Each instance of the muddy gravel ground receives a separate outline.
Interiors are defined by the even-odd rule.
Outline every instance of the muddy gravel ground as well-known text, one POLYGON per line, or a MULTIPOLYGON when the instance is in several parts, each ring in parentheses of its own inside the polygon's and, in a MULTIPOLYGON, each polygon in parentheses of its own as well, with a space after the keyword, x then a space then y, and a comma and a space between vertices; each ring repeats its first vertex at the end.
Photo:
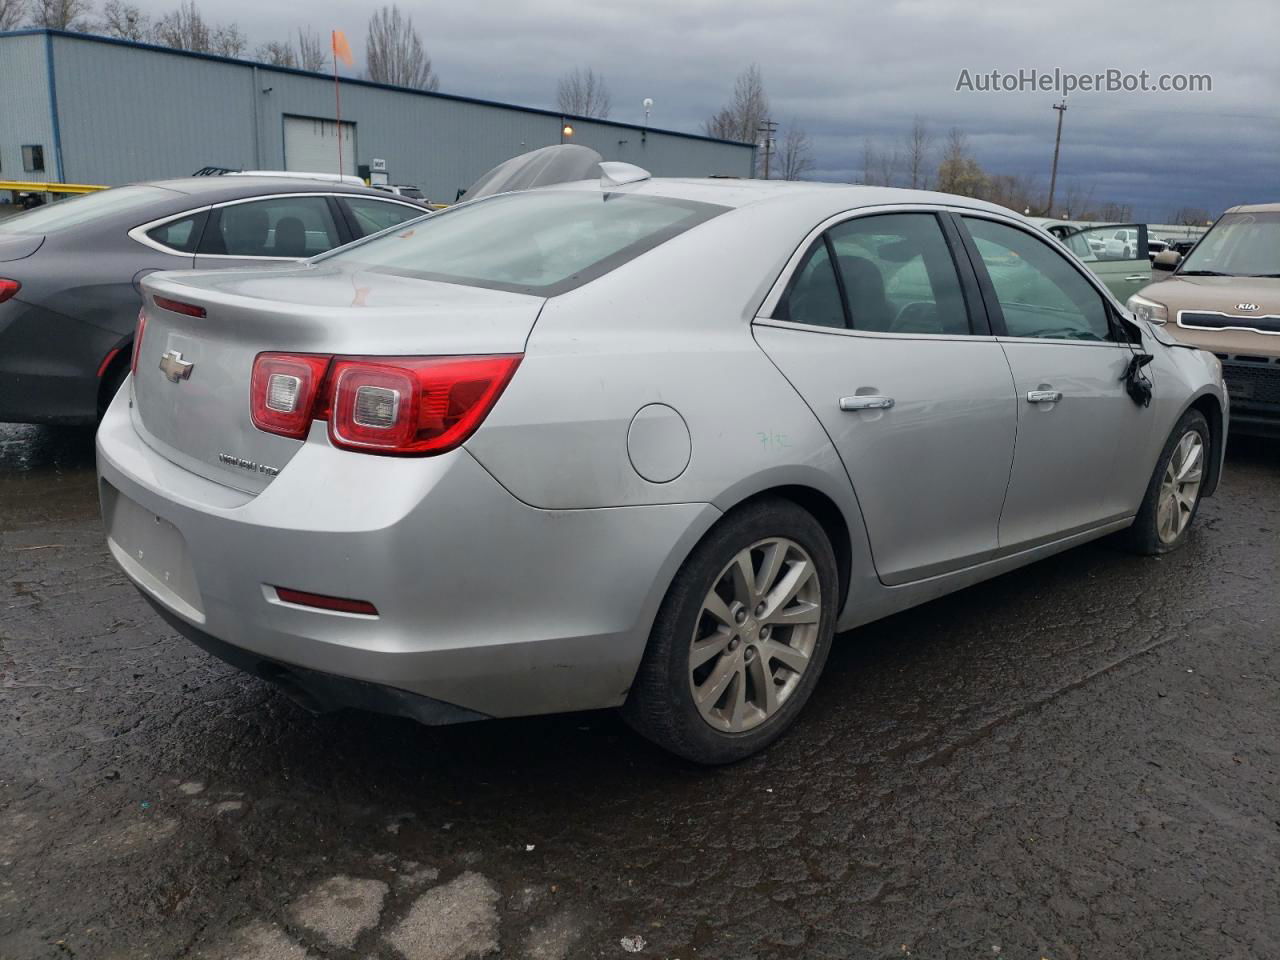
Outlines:
POLYGON ((1232 442, 1225 481, 1186 549, 1162 560, 1135 558, 1102 541, 841 637, 816 695, 795 730, 766 754, 725 770, 694 769, 646 745, 606 712, 435 729, 372 715, 310 716, 264 683, 241 675, 170 633, 107 558, 96 505, 90 434, 80 431, 0 426, 0 958, 463 958, 468 956, 727 958, 1278 958, 1280 950, 1280 444, 1232 442))

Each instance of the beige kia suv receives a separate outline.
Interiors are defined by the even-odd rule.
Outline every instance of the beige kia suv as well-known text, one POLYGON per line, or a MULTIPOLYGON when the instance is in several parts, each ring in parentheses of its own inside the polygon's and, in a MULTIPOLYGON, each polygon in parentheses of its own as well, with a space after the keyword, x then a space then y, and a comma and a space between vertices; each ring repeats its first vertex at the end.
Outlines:
POLYGON ((1238 432, 1280 437, 1280 203, 1236 206, 1228 210, 1184 258, 1169 250, 1154 257, 1153 270, 1170 272, 1167 278, 1150 284, 1128 300, 1128 307, 1138 318, 1161 324, 1177 339, 1215 353, 1222 362, 1231 402, 1231 428, 1238 432))

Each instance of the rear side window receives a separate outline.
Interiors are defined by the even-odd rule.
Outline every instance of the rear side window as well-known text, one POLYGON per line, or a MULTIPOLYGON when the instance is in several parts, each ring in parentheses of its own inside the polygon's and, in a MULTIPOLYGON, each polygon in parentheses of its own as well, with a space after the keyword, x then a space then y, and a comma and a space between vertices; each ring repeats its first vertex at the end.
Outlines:
POLYGON ((785 295, 775 312, 775 319, 823 327, 846 328, 846 320, 839 286, 832 266, 828 244, 822 238, 811 248, 804 262, 795 274, 785 295))
POLYGON ((848 304, 852 327, 857 330, 910 334, 967 335, 971 330, 961 284, 948 246, 937 218, 928 212, 860 217, 831 227, 829 235, 848 304))
POLYGON ((426 215, 428 211, 402 204, 355 197, 342 198, 350 210, 361 236, 368 236, 411 219, 426 215))
POLYGON ((210 254, 249 257, 305 258, 327 251, 339 245, 339 235, 326 198, 313 196, 279 197, 229 205, 215 210, 213 220, 205 231, 199 250, 200 254, 210 254))
POLYGON ((586 283, 726 210, 721 206, 691 201, 589 190, 565 191, 540 190, 500 195, 459 206, 411 224, 404 229, 333 254, 360 268, 399 275, 551 297, 586 283))
POLYGON ((194 254, 201 237, 209 211, 201 211, 195 214, 160 225, 147 232, 147 236, 155 242, 176 252, 194 254))

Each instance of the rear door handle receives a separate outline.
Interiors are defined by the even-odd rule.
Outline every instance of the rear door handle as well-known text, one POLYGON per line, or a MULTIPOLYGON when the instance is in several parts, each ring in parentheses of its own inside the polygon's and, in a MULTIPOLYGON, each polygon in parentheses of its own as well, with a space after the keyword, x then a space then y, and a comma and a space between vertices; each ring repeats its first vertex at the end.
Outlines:
POLYGON ((1027 393, 1027 399, 1029 403, 1052 403, 1062 400, 1062 392, 1051 390, 1034 390, 1027 393))
POLYGON ((875 395, 855 395, 857 396, 842 397, 839 401, 839 406, 842 411, 880 410, 893 408, 895 401, 891 397, 875 395))
POLYGON ((1130 282, 1140 282, 1149 279, 1149 276, 1139 275, 1131 275, 1124 277, 1124 280, 1130 282))

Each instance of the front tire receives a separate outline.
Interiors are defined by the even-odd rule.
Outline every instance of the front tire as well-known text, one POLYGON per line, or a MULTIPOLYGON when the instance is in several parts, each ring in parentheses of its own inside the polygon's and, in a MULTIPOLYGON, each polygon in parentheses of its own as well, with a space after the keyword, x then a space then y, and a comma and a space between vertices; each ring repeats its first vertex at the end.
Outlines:
POLYGON ((1208 468, 1208 459, 1211 449, 1211 437, 1207 419, 1197 410, 1190 410, 1178 421, 1161 454, 1134 524, 1127 533, 1129 547, 1138 553, 1148 555, 1163 554, 1179 548, 1185 543, 1200 504, 1200 493, 1208 468))
POLYGON ((813 516, 791 501, 772 498, 751 503, 725 516, 694 550, 674 578, 654 624, 646 652, 622 713, 627 723, 639 733, 677 755, 701 764, 722 764, 742 759, 773 743, 792 724, 815 687, 832 643, 839 588, 836 565, 830 541, 813 516))

